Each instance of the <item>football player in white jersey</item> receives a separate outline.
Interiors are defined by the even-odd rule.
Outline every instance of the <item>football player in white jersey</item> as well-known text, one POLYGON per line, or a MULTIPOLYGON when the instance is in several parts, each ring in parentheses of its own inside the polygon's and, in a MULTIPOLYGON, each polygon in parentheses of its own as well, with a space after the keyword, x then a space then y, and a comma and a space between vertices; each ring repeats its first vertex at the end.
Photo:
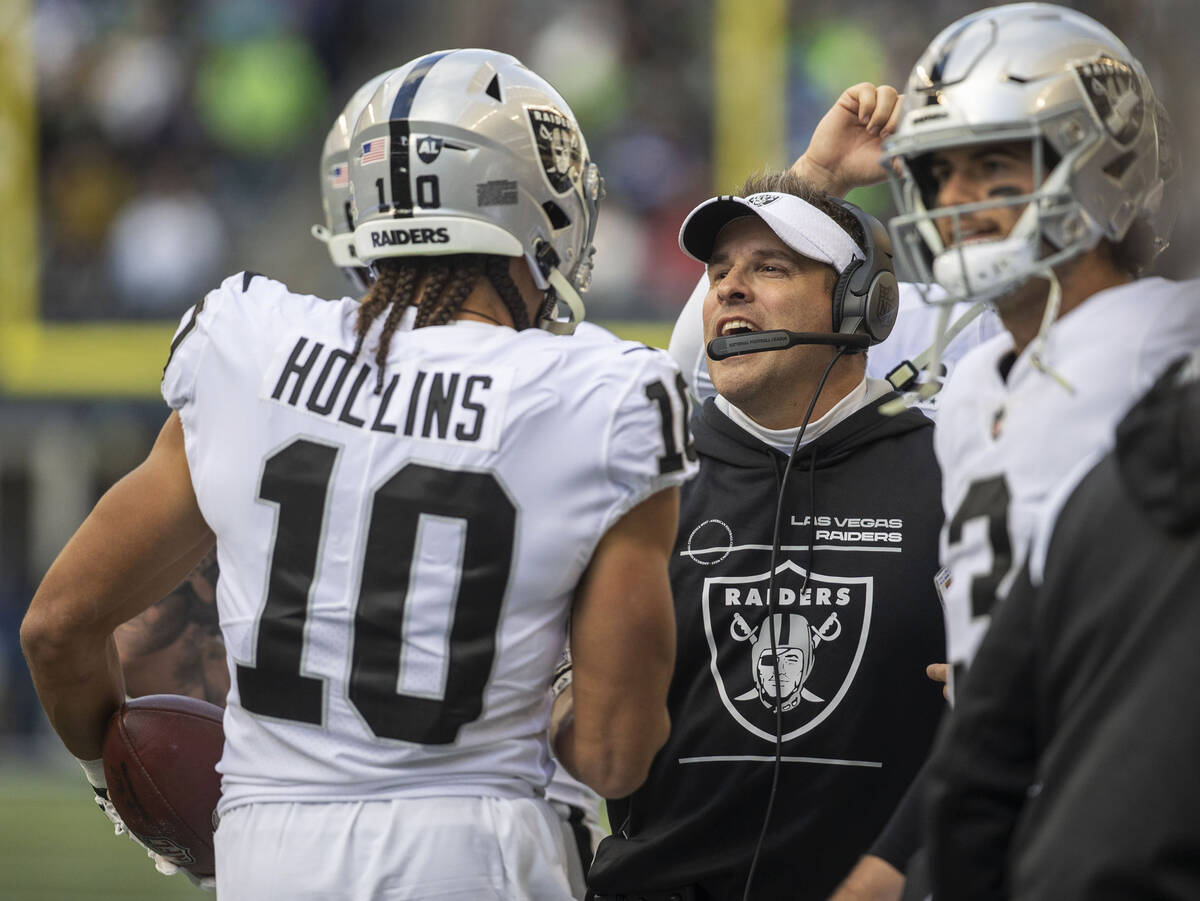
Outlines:
MULTIPOLYGON (((137 618, 118 627, 115 636, 129 695, 169 692, 199 697, 224 707, 230 679, 225 666, 225 653, 214 605, 218 567, 214 551, 176 589, 137 618)), ((349 175, 350 140, 357 119, 381 82, 394 70, 389 70, 376 76, 357 89, 333 123, 322 149, 318 177, 325 223, 312 226, 312 235, 325 245, 332 261, 356 288, 363 292, 374 278, 370 270, 357 258, 354 244, 349 175)), ((598 842, 605 834, 599 818, 601 798, 556 763, 544 795, 560 818, 566 844, 569 882, 577 899, 586 894, 586 874, 598 842)), ((599 326, 579 323, 584 333, 603 334, 599 326)))
POLYGON ((1024 560, 1030 527, 1049 491, 1080 457, 1111 442, 1114 423, 1172 360, 1189 352, 1200 339, 1200 284, 1139 277, 1166 244, 1173 218, 1168 187, 1177 167, 1166 117, 1140 64, 1112 32, 1074 10, 1043 3, 1020 3, 982 11, 954 23, 935 39, 912 71, 900 124, 886 151, 904 173, 895 182, 902 213, 891 222, 901 253, 955 298, 987 299, 994 304, 1007 330, 965 357, 944 392, 937 444, 944 482, 943 562, 951 573, 946 595, 950 663, 961 673, 987 627, 988 613, 1024 560))
MULTIPOLYGON (((1026 556, 1034 524, 1049 495, 1082 457, 1112 445, 1114 425, 1168 365, 1200 343, 1200 284, 1141 277, 1167 241, 1173 219, 1169 186, 1177 168, 1168 122, 1141 64, 1112 32, 1081 13, 1050 3, 1019 3, 982 10, 954 22, 934 39, 911 71, 898 130, 885 145, 885 159, 900 169, 893 182, 900 213, 891 223, 896 250, 924 281, 940 284, 950 300, 983 299, 993 303, 1007 331, 963 356, 942 394, 934 446, 942 469, 945 522, 941 543, 949 667, 931 667, 934 676, 960 682, 987 628, 993 606, 1005 597, 1026 556)), ((889 892, 845 897, 897 897, 894 880, 889 892)))
POLYGON ((575 673, 554 740, 559 759, 594 790, 618 797, 636 788, 668 730, 664 701, 673 655, 672 609, 666 569, 677 520, 677 486, 695 470, 677 371, 664 353, 607 338, 558 340, 557 299, 580 316, 601 183, 572 114, 555 90, 512 58, 488 50, 431 53, 397 70, 379 86, 353 135, 351 164, 357 258, 379 275, 363 302, 317 300, 250 273, 229 278, 183 318, 164 374, 163 393, 174 410, 146 461, 105 495, 47 574, 22 625, 22 639, 42 702, 66 746, 95 773, 106 720, 123 696, 111 631, 163 595, 217 542, 222 571, 216 594, 231 675, 217 846, 221 898, 569 898, 562 835, 541 792, 548 776, 546 687, 571 621, 575 673))

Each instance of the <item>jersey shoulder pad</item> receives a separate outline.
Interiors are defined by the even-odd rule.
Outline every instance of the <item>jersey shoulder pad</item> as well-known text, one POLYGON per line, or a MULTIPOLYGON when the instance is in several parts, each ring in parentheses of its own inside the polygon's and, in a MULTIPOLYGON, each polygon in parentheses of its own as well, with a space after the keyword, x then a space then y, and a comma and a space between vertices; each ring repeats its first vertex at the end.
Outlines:
POLYGON ((169 405, 177 409, 190 399, 198 370, 211 346, 218 345, 226 349, 230 358, 251 356, 256 343, 272 344, 283 329, 305 317, 305 308, 325 304, 320 298, 292 293, 283 283, 252 272, 240 272, 230 276, 184 314, 172 340, 163 374, 162 392, 169 405))

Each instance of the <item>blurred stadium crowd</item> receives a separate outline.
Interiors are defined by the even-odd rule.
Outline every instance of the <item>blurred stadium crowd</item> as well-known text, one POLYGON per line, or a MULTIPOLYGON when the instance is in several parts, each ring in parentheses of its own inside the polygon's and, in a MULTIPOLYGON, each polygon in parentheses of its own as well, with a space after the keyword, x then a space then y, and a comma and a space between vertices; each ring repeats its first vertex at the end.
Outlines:
MULTIPOLYGON (((373 74, 427 50, 483 45, 515 54, 557 86, 576 111, 609 187, 599 224, 596 278, 588 298, 590 319, 672 319, 695 282, 696 266, 676 249, 679 222, 717 184, 712 165, 714 0, 353 0, 201 0, 186 5, 159 0, 3 0, 5 29, 32 28, 37 125, 40 313, 46 320, 173 320, 227 274, 250 268, 284 280, 295 290, 333 297, 348 290, 307 231, 322 217, 315 173, 325 131, 351 92, 373 74)), ((160 402, 32 401, 0 395, 0 705, 0 738, 37 735, 43 728, 15 636, 33 585, 97 496, 141 457, 166 413, 160 402)), ((919 8, 892 0, 791 0, 787 41, 787 154, 799 155, 815 122, 844 87, 862 79, 899 84, 935 30, 980 4, 971 0, 928 0, 919 8)), ((1191 90, 1200 43, 1200 6, 1192 0, 1060 0, 1097 18, 1126 38, 1176 119, 1186 162, 1195 157, 1198 118, 1191 90)), ((1200 229, 1193 184, 1187 186, 1174 243, 1161 268, 1172 276, 1191 272, 1200 229)), ((859 200, 882 216, 889 213, 886 189, 859 200)))

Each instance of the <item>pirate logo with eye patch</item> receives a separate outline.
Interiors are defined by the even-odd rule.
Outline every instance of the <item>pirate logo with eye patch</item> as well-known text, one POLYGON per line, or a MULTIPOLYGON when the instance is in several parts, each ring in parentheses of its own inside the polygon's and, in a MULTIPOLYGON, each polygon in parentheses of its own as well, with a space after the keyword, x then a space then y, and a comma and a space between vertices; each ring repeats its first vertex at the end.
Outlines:
POLYGON ((776 567, 774 580, 768 574, 710 577, 704 581, 702 604, 705 631, 710 653, 710 671, 725 709, 745 730, 767 741, 775 742, 777 710, 782 716, 782 740, 787 741, 812 730, 831 715, 849 691, 862 659, 871 622, 874 580, 870 577, 836 577, 807 572, 789 559, 776 567), (778 596, 770 603, 771 591, 778 596))
POLYGON ((1079 64, 1075 68, 1076 74, 1092 107, 1095 116, 1118 144, 1127 145, 1134 141, 1141 130, 1145 116, 1145 106, 1140 79, 1132 67, 1121 61, 1106 57, 1101 57, 1095 60, 1079 64))
POLYGON ((560 194, 566 193, 574 185, 579 183, 582 170, 582 141, 578 130, 572 120, 555 109, 548 107, 526 107, 534 140, 545 177, 553 189, 560 194))

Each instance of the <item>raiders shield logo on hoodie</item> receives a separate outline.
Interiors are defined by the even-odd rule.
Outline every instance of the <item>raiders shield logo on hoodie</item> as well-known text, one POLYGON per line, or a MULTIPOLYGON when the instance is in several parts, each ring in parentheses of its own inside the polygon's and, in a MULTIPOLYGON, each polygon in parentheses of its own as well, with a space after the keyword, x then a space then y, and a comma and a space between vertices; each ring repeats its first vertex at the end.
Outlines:
POLYGON ((848 578, 809 573, 789 559, 776 567, 774 612, 768 618, 769 572, 746 576, 711 577, 704 580, 702 604, 705 631, 710 653, 710 670, 725 708, 747 731, 773 743, 776 736, 776 707, 781 708, 784 742, 811 731, 833 712, 846 694, 861 662, 869 631, 873 597, 873 577, 848 578))

